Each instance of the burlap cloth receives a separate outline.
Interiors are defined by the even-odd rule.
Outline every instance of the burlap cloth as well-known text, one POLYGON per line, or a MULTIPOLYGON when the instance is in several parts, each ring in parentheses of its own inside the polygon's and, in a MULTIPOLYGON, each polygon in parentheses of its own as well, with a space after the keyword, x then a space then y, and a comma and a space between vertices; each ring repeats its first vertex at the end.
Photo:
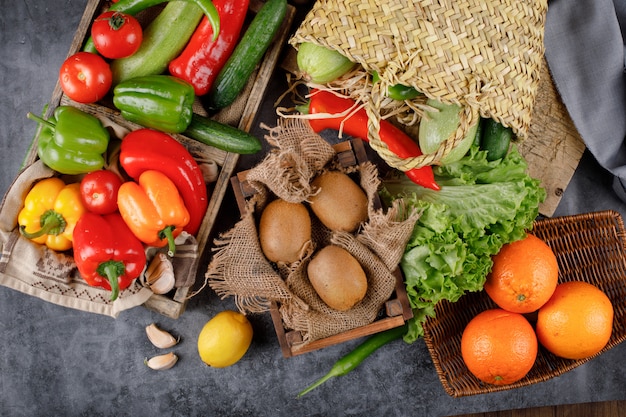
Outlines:
POLYGON ((518 139, 525 139, 529 128, 538 85, 544 50, 543 39, 548 0, 396 0, 388 1, 366 0, 317 0, 312 8, 289 42, 296 48, 303 42, 310 42, 338 51, 370 73, 376 71, 381 78, 365 96, 361 95, 370 119, 369 136, 371 145, 389 165, 404 171, 412 168, 435 164, 462 140, 466 131, 482 117, 492 118, 513 129, 518 139), (436 153, 400 160, 378 138, 378 129, 385 92, 389 86, 397 83, 414 87, 428 97, 447 103, 461 105, 461 123, 458 130, 442 144, 436 153))
POLYGON ((418 216, 416 212, 407 213, 399 206, 394 206, 385 211, 374 206, 380 182, 376 166, 369 162, 346 168, 340 165, 333 149, 324 139, 312 131, 308 123, 298 119, 281 119, 276 127, 271 129, 265 138, 273 147, 264 160, 247 173, 247 181, 257 192, 247 201, 247 208, 233 228, 215 239, 214 253, 206 273, 207 282, 222 298, 233 296, 237 307, 243 312, 257 313, 267 311, 272 301, 277 302, 286 329, 300 331, 306 343, 371 323, 375 320, 382 306, 392 295, 396 282, 392 272, 397 266, 418 216), (330 232, 312 215, 313 235, 310 244, 299 260, 291 264, 272 264, 264 256, 259 243, 257 229, 260 214, 267 203, 277 197, 288 201, 305 203, 315 191, 310 184, 312 179, 323 170, 339 170, 354 176, 369 198, 369 219, 356 233, 330 232), (365 298, 349 311, 342 312, 329 308, 319 297, 307 279, 306 268, 316 250, 330 243, 343 247, 359 261, 367 275, 368 289, 365 298))
MULTIPOLYGON (((84 311, 115 317, 123 311, 144 304, 154 293, 137 280, 127 289, 120 291, 119 297, 113 302, 109 301, 110 291, 97 287, 89 286, 79 274, 70 251, 60 253, 49 249, 44 245, 35 244, 21 235, 17 227, 17 216, 23 205, 24 198, 37 180, 60 175, 37 160, 20 172, 5 195, 0 208, 0 285, 4 286, 58 305, 84 311)), ((191 270, 196 264, 195 260, 199 257, 198 244, 194 236, 184 233, 176 239, 177 251, 172 261, 176 278, 176 287, 190 286, 195 280, 195 270, 191 270)), ((126 129, 101 116, 102 123, 109 128, 112 138, 107 157, 107 168, 120 173, 116 157, 121 139, 128 133, 126 129)), ((155 248, 146 248, 148 263, 159 249, 155 248)), ((68 183, 79 180, 79 177, 61 176, 68 183)))

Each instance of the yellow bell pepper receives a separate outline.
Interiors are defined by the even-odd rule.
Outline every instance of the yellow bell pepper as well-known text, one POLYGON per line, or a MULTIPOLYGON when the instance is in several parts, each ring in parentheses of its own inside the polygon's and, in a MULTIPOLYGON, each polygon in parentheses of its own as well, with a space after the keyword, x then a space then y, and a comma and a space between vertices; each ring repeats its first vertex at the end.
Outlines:
POLYGON ((37 182, 28 193, 24 201, 24 206, 18 215, 19 231, 26 237, 37 243, 44 244, 50 249, 58 251, 64 251, 72 248, 73 242, 72 234, 77 221, 86 210, 81 199, 79 182, 66 185, 64 181, 56 177, 52 177, 37 182))

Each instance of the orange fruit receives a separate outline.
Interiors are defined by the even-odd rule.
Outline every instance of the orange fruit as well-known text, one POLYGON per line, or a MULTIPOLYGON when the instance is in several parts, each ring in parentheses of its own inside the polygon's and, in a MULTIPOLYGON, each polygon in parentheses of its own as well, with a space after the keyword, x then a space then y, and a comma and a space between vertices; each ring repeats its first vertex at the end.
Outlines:
POLYGON ((523 315, 497 308, 484 311, 475 316, 467 325, 463 332, 461 342, 461 351, 463 360, 472 374, 482 381, 494 385, 507 385, 515 382, 525 377, 535 363, 538 350, 538 342, 532 326, 523 315))
POLYGON ((530 313, 535 311, 548 301, 557 286, 558 280, 558 266, 555 254, 549 246, 541 239, 531 234, 527 234, 523 239, 503 245, 500 251, 492 257, 493 265, 484 285, 485 290, 489 296, 499 307, 512 312, 521 313, 530 313))
POLYGON ((558 285, 552 297, 538 312, 536 326, 536 331, 539 342, 548 350, 558 356, 569 359, 580 359, 588 357, 597 353, 603 349, 609 341, 612 331, 614 311, 611 301, 599 288, 589 283, 581 281, 572 281, 558 285))

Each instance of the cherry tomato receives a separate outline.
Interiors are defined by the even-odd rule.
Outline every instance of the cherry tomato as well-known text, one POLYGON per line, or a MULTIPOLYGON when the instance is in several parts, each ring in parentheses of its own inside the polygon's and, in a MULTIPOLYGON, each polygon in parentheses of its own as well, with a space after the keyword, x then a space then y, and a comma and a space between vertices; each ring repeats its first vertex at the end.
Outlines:
POLYGON ((80 103, 93 103, 103 98, 108 92, 112 83, 112 74, 108 63, 100 56, 93 53, 81 51, 74 54, 67 58, 60 67, 60 84, 65 94, 71 99, 80 103))
POLYGON ((143 39, 142 27, 136 18, 128 14, 114 11, 108 11, 99 15, 92 24, 91 33, 96 50, 106 58, 115 59, 124 58, 133 55, 139 48, 143 39))
POLYGON ((118 208, 117 203, 117 197, 118 191, 123 181, 117 174, 111 171, 103 169, 91 172, 85 175, 81 181, 80 186, 80 192, 81 198, 87 210, 97 214, 107 214, 115 212, 118 208))

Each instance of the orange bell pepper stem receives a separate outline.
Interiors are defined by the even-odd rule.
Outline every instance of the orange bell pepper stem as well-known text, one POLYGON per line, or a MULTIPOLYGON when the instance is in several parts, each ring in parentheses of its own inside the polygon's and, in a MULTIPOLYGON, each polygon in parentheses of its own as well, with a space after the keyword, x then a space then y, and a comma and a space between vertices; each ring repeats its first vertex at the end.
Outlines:
POLYGON ((176 248, 174 240, 182 231, 189 221, 190 217, 178 190, 172 181, 164 174, 159 171, 149 170, 140 175, 137 182, 130 181, 123 183, 118 192, 118 209, 125 222, 137 238, 149 246, 160 247, 168 245, 168 256, 174 256, 176 248))

